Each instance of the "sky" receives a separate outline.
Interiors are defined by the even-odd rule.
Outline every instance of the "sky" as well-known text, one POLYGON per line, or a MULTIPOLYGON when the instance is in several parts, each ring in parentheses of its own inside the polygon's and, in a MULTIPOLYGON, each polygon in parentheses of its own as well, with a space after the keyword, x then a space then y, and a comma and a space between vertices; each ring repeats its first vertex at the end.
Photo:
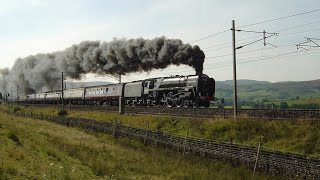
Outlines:
MULTIPOLYGON (((320 8, 320 0, 271 0, 267 1, 255 0, 230 0, 226 1, 208 0, 137 0, 133 1, 125 0, 114 1, 104 0, 0 0, 0 68, 12 67, 16 59, 39 53, 46 53, 59 51, 85 40, 111 41, 115 38, 144 38, 149 39, 162 36, 169 38, 181 39, 185 43, 199 46, 205 53, 204 73, 214 78, 218 81, 233 79, 232 33, 230 29, 232 20, 235 20, 236 30, 243 30, 236 33, 236 46, 249 45, 237 50, 237 79, 250 79, 274 82, 285 81, 299 81, 320 79, 320 47, 307 47, 297 49, 297 44, 305 42, 309 38, 320 45, 320 11, 251 26, 247 25, 318 9, 320 8), (268 33, 279 33, 267 39, 265 47, 262 40, 252 44, 250 43, 263 38, 263 29, 268 33), (200 39, 210 35, 215 36, 198 41, 200 39), (217 35, 213 35, 220 32, 224 32, 217 35)), ((141 72, 128 74, 122 77, 122 81, 131 81, 151 77, 196 74, 191 67, 180 65, 182 66, 171 66, 165 69, 142 73, 141 72)), ((88 75, 85 80, 90 81, 94 80, 115 82, 116 80, 106 76, 88 75)), ((313 43, 309 42, 303 45, 317 46, 313 43)))

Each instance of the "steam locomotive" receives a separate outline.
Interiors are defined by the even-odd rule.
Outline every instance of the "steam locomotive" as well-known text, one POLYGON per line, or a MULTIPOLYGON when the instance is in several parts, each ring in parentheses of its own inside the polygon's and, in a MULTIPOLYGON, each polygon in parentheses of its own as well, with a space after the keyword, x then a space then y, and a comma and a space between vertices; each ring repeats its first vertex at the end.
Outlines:
POLYGON ((51 104, 61 104, 61 103, 73 105, 118 105, 119 97, 123 97, 127 106, 137 106, 184 107, 199 107, 197 106, 209 107, 211 100, 214 100, 215 88, 215 80, 204 74, 200 75, 193 75, 183 76, 179 75, 168 77, 163 77, 147 79, 125 83, 111 84, 62 90, 64 95, 62 96, 61 90, 34 94, 29 94, 19 99, 19 103, 51 104))

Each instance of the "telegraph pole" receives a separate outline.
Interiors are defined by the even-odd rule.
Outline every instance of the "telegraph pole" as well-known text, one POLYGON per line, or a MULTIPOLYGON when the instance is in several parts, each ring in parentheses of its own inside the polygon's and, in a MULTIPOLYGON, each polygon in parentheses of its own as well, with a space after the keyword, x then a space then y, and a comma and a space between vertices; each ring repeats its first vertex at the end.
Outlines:
POLYGON ((232 20, 232 32, 233 48, 233 79, 234 85, 233 89, 234 93, 234 118, 236 121, 237 115, 237 84, 236 67, 236 48, 235 31, 235 22, 236 21, 232 20))
POLYGON ((61 83, 62 87, 61 88, 61 95, 62 109, 64 109, 64 74, 65 73, 61 72, 62 76, 61 83))
POLYGON ((119 83, 121 83, 121 74, 119 74, 119 83))
POLYGON ((19 86, 17 84, 17 97, 16 98, 18 102, 18 99, 19 95, 18 97, 19 93, 18 92, 19 86))

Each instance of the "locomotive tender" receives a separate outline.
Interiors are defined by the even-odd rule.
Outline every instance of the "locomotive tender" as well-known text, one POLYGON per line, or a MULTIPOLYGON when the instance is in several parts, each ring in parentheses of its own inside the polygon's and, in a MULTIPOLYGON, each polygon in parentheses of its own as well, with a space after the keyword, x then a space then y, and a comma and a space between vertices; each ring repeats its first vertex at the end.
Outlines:
MULTIPOLYGON (((101 105, 107 104, 110 105, 117 105, 120 96, 124 97, 126 104, 130 106, 154 106, 156 105, 162 107, 166 106, 169 107, 199 107, 197 106, 209 107, 211 100, 214 100, 215 88, 215 80, 203 74, 201 75, 176 76, 153 78, 137 81, 125 83, 114 84, 68 89, 63 91, 64 104, 101 105)), ((61 104, 61 90, 56 91, 52 91, 44 93, 33 94, 29 94, 19 99, 19 103, 30 103, 53 104, 61 104)))

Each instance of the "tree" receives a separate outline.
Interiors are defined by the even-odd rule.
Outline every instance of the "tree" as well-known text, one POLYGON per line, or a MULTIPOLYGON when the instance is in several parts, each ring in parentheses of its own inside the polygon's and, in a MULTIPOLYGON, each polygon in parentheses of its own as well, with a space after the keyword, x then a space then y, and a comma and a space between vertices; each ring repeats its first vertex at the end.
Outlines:
POLYGON ((287 109, 288 108, 288 104, 285 102, 281 102, 279 106, 281 110, 282 109, 287 109))

